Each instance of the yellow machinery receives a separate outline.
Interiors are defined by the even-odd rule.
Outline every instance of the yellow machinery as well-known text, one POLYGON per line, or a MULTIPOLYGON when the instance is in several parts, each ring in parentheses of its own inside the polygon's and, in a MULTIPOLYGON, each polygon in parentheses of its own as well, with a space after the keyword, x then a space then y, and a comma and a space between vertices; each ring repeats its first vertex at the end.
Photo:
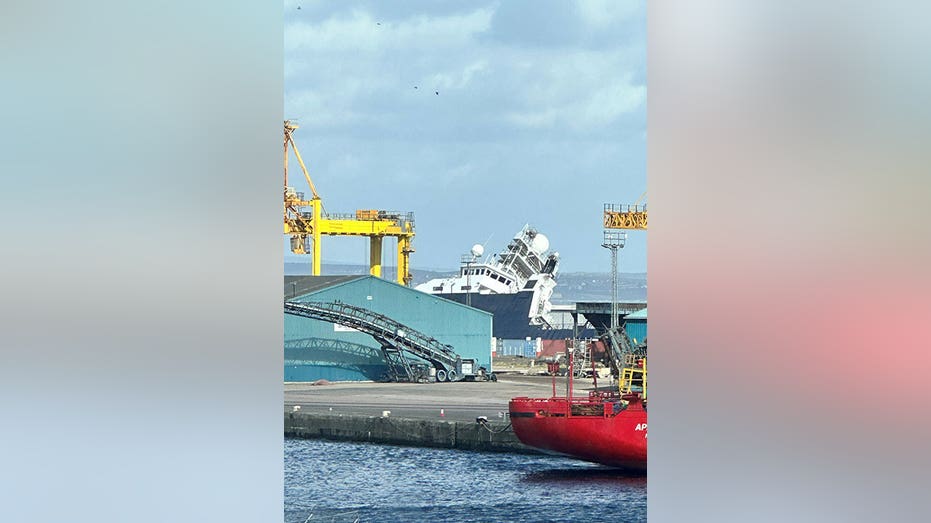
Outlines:
POLYGON ((321 237, 325 235, 348 236, 368 236, 370 243, 370 274, 381 277, 382 242, 385 236, 397 238, 397 282, 408 286, 412 279, 410 274, 409 257, 413 251, 414 222, 412 213, 402 213, 379 210, 357 210, 354 215, 338 215, 325 213, 321 199, 315 188, 291 135, 299 126, 287 119, 284 123, 284 234, 290 235, 292 252, 306 255, 309 239, 312 253, 312 275, 321 275, 321 237), (312 193, 311 200, 304 200, 304 195, 288 185, 288 153, 289 145, 293 150, 312 193))
POLYGON ((639 392, 644 401, 647 397, 647 379, 646 356, 636 356, 632 354, 627 354, 621 368, 619 379, 619 390, 622 395, 634 392, 639 392))
POLYGON ((618 204, 604 204, 604 227, 607 229, 622 229, 647 230, 647 209, 646 205, 639 205, 646 194, 645 192, 634 205, 618 204))

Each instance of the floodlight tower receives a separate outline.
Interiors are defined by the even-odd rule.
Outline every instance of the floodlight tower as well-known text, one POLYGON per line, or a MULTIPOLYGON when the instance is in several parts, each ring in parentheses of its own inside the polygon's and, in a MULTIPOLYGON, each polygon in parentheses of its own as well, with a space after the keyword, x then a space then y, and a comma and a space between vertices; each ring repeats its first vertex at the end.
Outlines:
POLYGON ((626 231, 610 230, 604 230, 604 239, 601 247, 608 248, 611 252, 612 268, 612 286, 611 317, 610 326, 612 330, 616 329, 618 325, 618 301, 617 297, 618 289, 618 263, 617 261, 618 249, 625 247, 627 236, 626 231))

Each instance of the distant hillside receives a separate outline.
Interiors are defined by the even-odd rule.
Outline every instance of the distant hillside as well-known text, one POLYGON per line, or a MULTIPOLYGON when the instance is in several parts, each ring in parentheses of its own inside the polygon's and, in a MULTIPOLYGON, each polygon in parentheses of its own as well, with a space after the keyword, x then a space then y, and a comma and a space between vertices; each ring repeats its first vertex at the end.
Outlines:
MULTIPOLYGON (((361 275, 368 274, 369 270, 368 265, 350 264, 328 264, 324 263, 322 266, 322 273, 330 275, 361 275)), ((417 285, 434 278, 452 275, 457 271, 445 271, 414 269, 412 271, 414 279, 412 284, 417 285)), ((285 262, 284 267, 284 275, 288 276, 305 275, 310 275, 310 267, 308 263, 299 263, 285 262)), ((395 279, 396 273, 396 268, 392 267, 383 267, 383 271, 382 276, 387 279, 395 279)))
MULTIPOLYGON (((552 300, 555 304, 583 301, 611 301, 611 276, 609 272, 601 273, 578 272, 580 273, 559 273, 558 284, 552 300)), ((623 301, 647 301, 647 279, 645 273, 620 273, 618 285, 618 300, 623 301)), ((368 274, 368 266, 356 264, 322 264, 322 274, 341 275, 368 274)), ((435 278, 453 276, 457 270, 435 270, 413 269, 413 286, 435 278)), ((299 263, 285 262, 284 267, 284 275, 304 275, 310 273, 308 263, 299 263)), ((394 267, 385 267, 382 276, 387 279, 394 279, 396 273, 394 267)))
MULTIPOLYGON (((583 301, 610 301, 612 279, 610 273, 560 273, 557 278, 558 284, 551 301, 556 304, 583 301)), ((618 301, 647 301, 647 278, 645 273, 619 273, 618 278, 618 301)))

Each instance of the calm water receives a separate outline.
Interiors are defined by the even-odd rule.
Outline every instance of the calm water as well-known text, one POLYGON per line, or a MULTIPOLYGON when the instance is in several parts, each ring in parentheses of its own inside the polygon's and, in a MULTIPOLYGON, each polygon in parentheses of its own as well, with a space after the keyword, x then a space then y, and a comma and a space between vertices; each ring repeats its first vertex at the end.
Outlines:
POLYGON ((284 521, 289 522, 430 522, 441 521, 464 522, 646 522, 646 478, 622 474, 599 466, 557 457, 502 454, 295 439, 285 439, 284 521))

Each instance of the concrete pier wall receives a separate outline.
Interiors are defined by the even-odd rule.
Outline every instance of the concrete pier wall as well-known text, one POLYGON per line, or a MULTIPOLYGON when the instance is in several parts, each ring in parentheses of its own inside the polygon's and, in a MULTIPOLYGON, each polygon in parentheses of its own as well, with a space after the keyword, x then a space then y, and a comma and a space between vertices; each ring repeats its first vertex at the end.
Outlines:
POLYGON ((284 413, 284 433, 286 437, 313 438, 361 442, 367 442, 499 452, 538 453, 539 452, 520 443, 506 422, 492 421, 485 425, 473 422, 402 419, 401 418, 345 415, 341 416, 302 413, 284 413))

